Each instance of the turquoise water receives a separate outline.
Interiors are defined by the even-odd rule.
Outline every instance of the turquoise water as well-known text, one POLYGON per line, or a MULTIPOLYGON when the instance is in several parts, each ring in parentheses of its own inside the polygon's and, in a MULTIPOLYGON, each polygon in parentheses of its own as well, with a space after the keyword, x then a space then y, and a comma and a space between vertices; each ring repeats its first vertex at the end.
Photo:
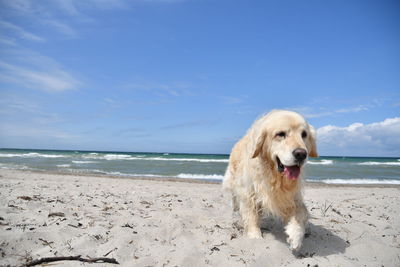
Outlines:
MULTIPOLYGON (((195 154, 155 153, 102 152, 94 151, 35 150, 0 149, 0 169, 34 170, 53 171, 64 173, 101 174, 132 177, 150 177, 212 180, 221 181, 228 163, 229 155, 195 154)), ((353 157, 320 157, 309 161, 305 168, 305 176, 307 181, 311 181, 327 183, 352 184, 400 184, 400 158, 377 158, 371 157, 367 158, 353 157)))

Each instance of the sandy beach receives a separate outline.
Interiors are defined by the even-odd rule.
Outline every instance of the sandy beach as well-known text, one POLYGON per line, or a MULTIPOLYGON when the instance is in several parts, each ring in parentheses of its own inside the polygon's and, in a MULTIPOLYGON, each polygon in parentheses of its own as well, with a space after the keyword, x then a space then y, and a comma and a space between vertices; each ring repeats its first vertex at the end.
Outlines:
MULTIPOLYGON (((221 190, 221 184, 134 179, 1 170, 0 179, 0 266, 20 266, 30 261, 44 257, 81 255, 86 258, 106 257, 115 259, 122 266, 353 266, 400 266, 400 188, 396 186, 331 186, 316 184, 307 184, 304 190, 305 200, 311 215, 310 225, 301 251, 295 255, 289 250, 282 224, 271 218, 264 219, 263 239, 250 240, 242 236, 241 229, 233 224, 229 196, 221 190)), ((76 261, 58 261, 56 266, 77 266, 90 264, 76 261)), ((97 263, 93 266, 113 266, 109 263, 97 263)))

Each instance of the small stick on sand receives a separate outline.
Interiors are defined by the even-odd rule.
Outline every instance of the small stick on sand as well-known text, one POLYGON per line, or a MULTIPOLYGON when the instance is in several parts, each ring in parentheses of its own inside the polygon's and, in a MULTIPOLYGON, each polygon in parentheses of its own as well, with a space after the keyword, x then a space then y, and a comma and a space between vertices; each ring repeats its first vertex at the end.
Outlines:
POLYGON ((22 266, 34 266, 40 264, 58 261, 78 261, 92 263, 98 263, 98 262, 102 263, 106 263, 119 264, 116 259, 112 258, 106 258, 102 257, 96 258, 82 258, 81 255, 77 255, 79 256, 70 256, 50 257, 46 257, 35 260, 29 262, 22 266))

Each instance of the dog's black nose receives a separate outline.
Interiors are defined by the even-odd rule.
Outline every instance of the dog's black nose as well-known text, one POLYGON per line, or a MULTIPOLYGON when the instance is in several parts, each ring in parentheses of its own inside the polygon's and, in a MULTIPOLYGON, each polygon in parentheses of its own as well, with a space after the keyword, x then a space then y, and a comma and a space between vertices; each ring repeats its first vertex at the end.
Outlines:
POLYGON ((301 162, 305 160, 307 156, 307 151, 305 149, 299 148, 297 149, 295 149, 292 153, 295 158, 298 162, 301 162))

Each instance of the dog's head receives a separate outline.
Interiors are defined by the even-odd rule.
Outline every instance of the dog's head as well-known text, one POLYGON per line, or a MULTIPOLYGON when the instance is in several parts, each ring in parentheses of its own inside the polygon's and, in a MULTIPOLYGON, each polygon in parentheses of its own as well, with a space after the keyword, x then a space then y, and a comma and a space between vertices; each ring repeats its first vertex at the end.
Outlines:
POLYGON ((300 114, 289 111, 277 110, 269 113, 257 121, 253 127, 252 139, 253 141, 252 147, 253 151, 252 158, 260 157, 264 160, 277 171, 284 174, 288 179, 295 180, 300 177, 301 169, 308 157, 317 157, 315 134, 314 128, 306 122, 306 121, 300 114))

